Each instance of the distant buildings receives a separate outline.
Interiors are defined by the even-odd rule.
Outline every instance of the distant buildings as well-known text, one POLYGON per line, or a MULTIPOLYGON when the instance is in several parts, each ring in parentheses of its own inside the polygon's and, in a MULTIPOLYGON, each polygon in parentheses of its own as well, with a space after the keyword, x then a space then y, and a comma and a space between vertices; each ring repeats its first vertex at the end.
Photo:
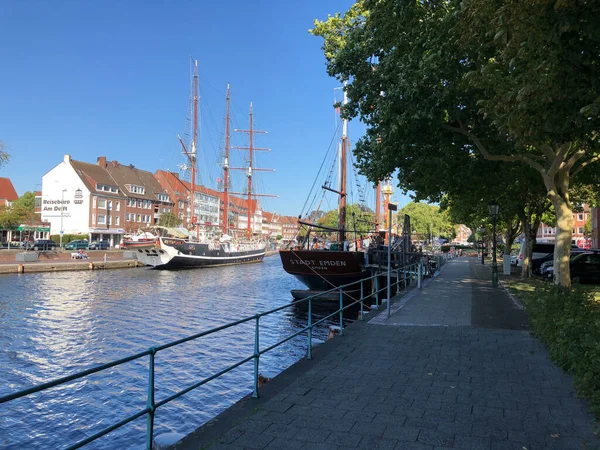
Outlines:
POLYGON ((18 196, 10 179, 6 178, 0 177, 0 206, 10 206, 14 201, 18 199, 18 196))
MULTIPOLYGON (((112 246, 119 246, 125 234, 135 233, 159 223, 161 215, 171 213, 181 221, 181 226, 192 229, 196 224, 201 237, 211 238, 223 232, 224 193, 201 186, 195 186, 193 201, 191 197, 191 184, 179 178, 178 174, 167 171, 159 170, 153 174, 130 165, 108 160, 104 156, 98 157, 95 164, 75 160, 65 154, 63 160, 42 177, 42 190, 35 200, 43 219, 50 223, 50 234, 76 234, 87 235, 88 240, 108 240, 112 246)), ((263 212, 259 201, 246 199, 231 195, 229 199, 228 222, 230 233, 247 233, 249 224, 253 236, 292 242, 296 236, 298 223, 296 219, 263 212)), ((11 193, 7 196, 14 201, 17 197, 11 193)))
MULTIPOLYGON (((585 236, 585 225, 592 215, 592 232, 596 228, 593 223, 592 211, 588 205, 583 205, 583 211, 573 213, 573 217, 574 223, 572 231, 572 242, 581 248, 597 248, 597 242, 593 244, 593 236, 585 236)), ((556 228, 543 223, 539 226, 536 239, 541 242, 554 242, 556 238, 556 228)))

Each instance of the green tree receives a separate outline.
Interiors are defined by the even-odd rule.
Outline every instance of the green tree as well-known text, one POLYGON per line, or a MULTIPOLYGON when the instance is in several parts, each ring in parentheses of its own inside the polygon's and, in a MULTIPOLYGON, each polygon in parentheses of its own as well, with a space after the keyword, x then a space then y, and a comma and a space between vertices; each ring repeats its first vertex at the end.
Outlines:
POLYGON ((441 210, 438 206, 422 203, 411 202, 399 210, 397 217, 402 218, 406 215, 410 215, 411 234, 427 239, 437 236, 443 236, 448 237, 452 235, 454 231, 454 226, 450 221, 446 212, 441 210))
MULTIPOLYGON (((347 232, 357 236, 363 235, 364 236, 374 231, 374 213, 357 204, 351 204, 346 207, 346 230, 347 232)), ((337 230, 339 227, 339 218, 338 209, 327 211, 324 216, 317 220, 317 224, 326 227, 337 230)), ((331 234, 331 232, 325 231, 320 231, 315 228, 315 232, 322 234, 331 234)))
POLYGON ((31 213, 35 213, 35 192, 27 191, 20 197, 14 202, 14 206, 19 209, 25 212, 31 213))
POLYGON ((10 157, 10 156, 6 150, 7 150, 6 146, 5 145, 1 140, 0 142, 0 167, 1 167, 5 164, 6 164, 10 157))
POLYGON ((32 223, 38 219, 37 215, 35 213, 35 194, 32 192, 26 192, 10 206, 3 206, 0 210, 0 225, 4 228, 15 228, 22 224, 28 223, 32 223))
POLYGON ((592 236, 592 216, 590 213, 586 222, 585 221, 584 230, 584 236, 587 238, 591 238, 592 236))
POLYGON ((490 161, 522 163, 536 171, 556 212, 558 229, 555 256, 555 283, 570 286, 568 264, 573 220, 570 197, 571 183, 583 180, 581 171, 599 159, 597 131, 600 127, 600 67, 597 49, 600 44, 600 32, 594 21, 600 12, 600 2, 474 0, 443 2, 407 2, 400 0, 365 0, 357 2, 345 15, 337 14, 322 22, 316 21, 312 33, 326 39, 323 47, 330 75, 349 82, 347 92, 351 101, 342 111, 348 117, 360 116, 367 126, 366 136, 358 142, 355 150, 360 170, 372 180, 384 178, 396 170, 410 182, 417 182, 431 192, 437 183, 430 167, 436 164, 447 177, 457 166, 447 155, 464 154, 463 159, 478 154, 490 161))
POLYGON ((161 214, 158 225, 160 226, 169 227, 176 227, 182 223, 182 220, 180 219, 174 214, 170 212, 166 212, 161 214))

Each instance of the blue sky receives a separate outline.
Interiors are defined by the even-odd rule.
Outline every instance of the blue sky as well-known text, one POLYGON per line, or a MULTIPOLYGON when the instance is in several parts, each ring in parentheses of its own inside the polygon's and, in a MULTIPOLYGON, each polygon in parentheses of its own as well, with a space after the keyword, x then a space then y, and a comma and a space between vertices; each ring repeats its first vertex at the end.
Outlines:
MULTIPOLYGON (((177 135, 186 133, 190 90, 190 55, 199 61, 204 156, 200 160, 203 179, 209 186, 219 174, 216 163, 223 119, 226 83, 231 83, 234 127, 247 127, 248 104, 253 101, 256 127, 270 132, 256 140, 256 145, 271 148, 271 153, 259 155, 258 166, 275 168, 277 172, 261 174, 257 184, 261 191, 278 194, 280 198, 263 200, 266 209, 296 216, 304 203, 334 131, 333 90, 339 84, 326 74, 320 39, 307 34, 313 20, 348 8, 353 3, 347 0, 261 1, 224 0, 219 2, 198 1, 164 2, 155 1, 101 2, 3 2, 0 24, 1 59, 0 80, 0 136, 13 156, 9 164, 0 169, 0 176, 11 178, 19 194, 40 188, 42 175, 60 162, 66 152, 75 159, 95 163, 98 155, 154 172, 157 168, 175 171, 182 160, 177 135)), ((364 130, 360 123, 352 123, 350 129, 350 138, 356 140, 364 130)), ((243 137, 236 136, 233 142, 243 146, 243 137)), ((404 196, 396 195, 401 205, 408 201, 404 196)))

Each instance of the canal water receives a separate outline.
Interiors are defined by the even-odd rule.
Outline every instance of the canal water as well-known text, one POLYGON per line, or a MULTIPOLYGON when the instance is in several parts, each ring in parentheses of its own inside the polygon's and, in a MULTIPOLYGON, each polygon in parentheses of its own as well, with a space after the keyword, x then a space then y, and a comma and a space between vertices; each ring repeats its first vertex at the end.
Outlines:
MULTIPOLYGON (((158 271, 142 269, 66 272, 0 276, 0 396, 108 362, 181 338, 293 302, 289 290, 303 288, 300 283, 282 270, 278 255, 255 264, 186 271, 158 271)), ((55 449, 64 448, 145 408, 148 376, 148 356, 46 391, 0 405, 0 449, 55 449)), ((251 322, 159 352, 156 357, 156 402, 254 353, 254 326, 251 322)), ((229 373, 157 409, 154 435, 172 431, 187 434, 206 422, 250 392, 253 384, 253 363, 249 362, 229 373)), ((307 307, 293 305, 279 312, 261 319, 260 342, 263 349, 305 327, 307 322, 307 307)), ((307 343, 305 334, 262 356, 259 371, 267 377, 274 376, 304 356, 307 343)), ((143 449, 146 421, 144 416, 90 444, 85 448, 110 449, 143 449)), ((314 334, 317 341, 326 339, 329 323, 324 323, 314 334)), ((325 316, 337 307, 320 306, 312 320, 325 316)))

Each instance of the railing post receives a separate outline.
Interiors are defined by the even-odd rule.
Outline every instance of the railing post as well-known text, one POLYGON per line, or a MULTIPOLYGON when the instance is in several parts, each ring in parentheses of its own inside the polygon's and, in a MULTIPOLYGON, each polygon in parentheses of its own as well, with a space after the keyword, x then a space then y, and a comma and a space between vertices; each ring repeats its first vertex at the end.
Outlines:
POLYGON ((406 292, 407 288, 407 283, 406 270, 407 269, 403 268, 403 283, 404 289, 406 292))
POLYGON ((418 286, 419 289, 422 288, 422 262, 419 262, 417 266, 417 270, 418 272, 417 276, 418 286))
POLYGON ((378 296, 379 294, 379 289, 378 276, 376 273, 375 278, 375 296, 377 309, 379 306, 378 296))
POLYGON ((343 291, 341 287, 340 288, 340 293, 339 297, 340 307, 339 315, 340 325, 340 335, 343 335, 343 291))
POLYGON ((155 407, 155 400, 154 396, 155 392, 154 382, 155 368, 155 355, 156 351, 154 347, 150 348, 149 361, 148 389, 147 394, 147 408, 149 411, 147 414, 146 448, 148 450, 152 450, 153 438, 154 419, 155 407))
POLYGON ((364 293, 364 288, 363 281, 361 278, 360 285, 360 320, 364 320, 364 297, 363 299, 364 293))
POLYGON ((257 314, 255 317, 255 335, 254 358, 254 390, 252 396, 254 399, 259 397, 258 391, 259 363, 259 356, 260 358, 259 349, 259 323, 260 315, 257 314))
POLYGON ((310 360, 312 359, 312 296, 309 297, 308 310, 308 342, 307 355, 307 359, 310 360))
POLYGON ((400 272, 400 269, 397 269, 396 278, 396 294, 399 294, 400 290, 400 280, 399 276, 400 272))

